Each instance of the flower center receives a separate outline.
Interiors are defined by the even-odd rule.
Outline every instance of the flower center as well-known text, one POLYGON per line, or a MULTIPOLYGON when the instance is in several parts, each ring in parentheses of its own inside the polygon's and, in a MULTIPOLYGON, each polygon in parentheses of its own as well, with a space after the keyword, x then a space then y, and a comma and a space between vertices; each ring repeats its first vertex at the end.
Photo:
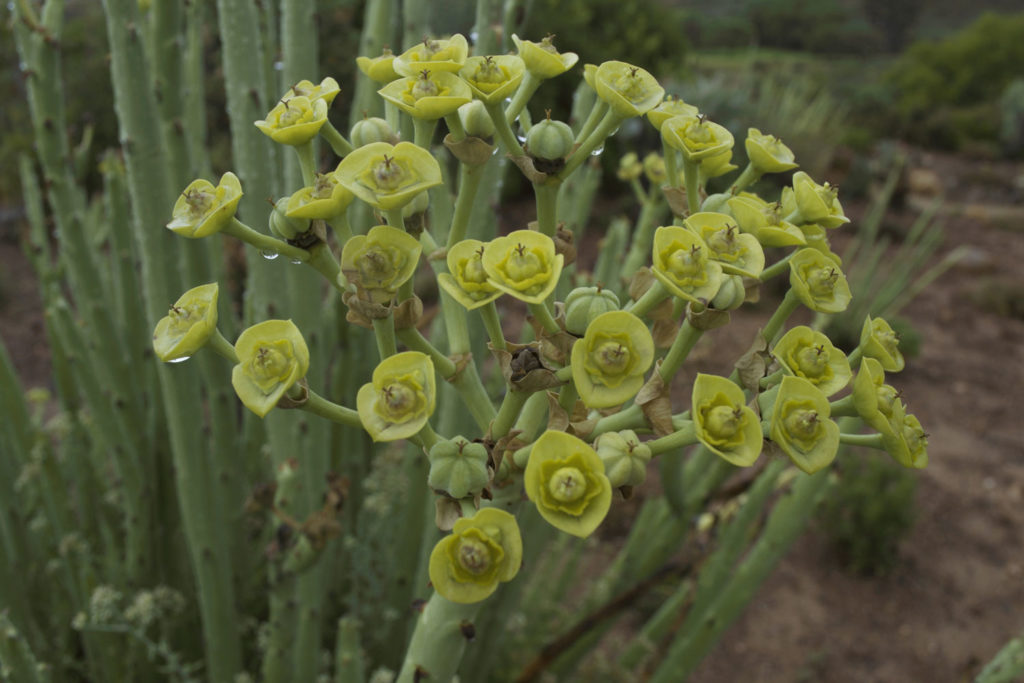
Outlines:
POLYGON ((839 275, 835 268, 812 268, 809 272, 807 278, 807 282, 810 292, 814 297, 823 298, 832 296, 834 292, 834 286, 838 279, 839 275))
POLYGON ((429 70, 425 69, 421 72, 421 78, 417 79, 411 89, 411 94, 415 101, 425 97, 431 97, 439 95, 440 89, 435 81, 431 79, 429 70))
POLYGON ((214 193, 204 190, 194 189, 188 191, 184 194, 188 208, 190 218, 195 219, 199 219, 207 213, 213 208, 215 197, 214 193))
POLYGON ((462 568, 475 575, 481 574, 487 571, 491 564, 491 555, 486 545, 479 541, 469 538, 460 538, 458 553, 458 561, 462 568))
POLYGON ((672 252, 668 260, 668 269, 681 278, 692 278, 700 275, 703 269, 703 261, 701 258, 701 246, 694 245, 688 249, 684 248, 679 248, 672 252))
POLYGON ((818 345, 805 347, 797 352, 797 365, 800 372, 806 376, 816 378, 821 377, 828 367, 828 354, 825 353, 824 345, 818 345))
POLYGON ((829 209, 832 209, 838 196, 838 186, 832 186, 829 182, 825 182, 821 187, 817 188, 817 194, 829 209))
POLYGON ((784 421, 786 429, 795 439, 806 442, 813 441, 818 431, 820 423, 818 412, 812 409, 798 408, 789 413, 784 421))
POLYGON ((474 254, 474 256, 466 260, 463 270, 462 276, 465 281, 477 284, 481 284, 486 282, 487 276, 482 264, 482 260, 479 255, 474 254))
POLYGON ((395 191, 400 187, 405 179, 405 173, 399 164, 391 157, 384 155, 383 160, 374 165, 373 170, 373 178, 379 190, 388 191, 395 191))
POLYGON ((621 344, 615 341, 605 341, 599 345, 593 353, 593 358, 595 363, 604 374, 613 375, 621 374, 627 368, 630 358, 630 353, 628 348, 621 344))
POLYGON ((325 174, 317 174, 311 195, 312 199, 326 199, 331 197, 335 184, 331 175, 325 174))
POLYGON ((357 258, 360 275, 364 282, 375 281, 381 282, 391 278, 394 273, 394 265, 385 250, 378 246, 374 245, 368 247, 366 251, 357 258))
POLYGON ((738 243, 736 239, 736 226, 729 225, 712 233, 707 240, 708 246, 715 252, 720 255, 735 255, 738 250, 738 243))
POLYGON ((877 405, 878 409, 885 417, 890 418, 892 417, 895 404, 901 395, 893 386, 883 384, 882 386, 878 387, 876 391, 877 399, 877 405))
POLYGON ((282 100, 282 104, 284 105, 284 109, 278 118, 279 127, 288 127, 294 125, 302 120, 304 113, 305 113, 301 107, 289 105, 289 100, 282 100))
POLYGON ((483 61, 479 63, 473 75, 472 80, 478 83, 487 84, 499 84, 507 80, 507 73, 495 62, 491 56, 486 56, 483 61))
POLYGON ((415 403, 415 395, 412 389, 400 383, 394 383, 385 386, 382 392, 382 400, 384 411, 389 417, 396 418, 403 417, 415 403))
POLYGON ((874 331, 874 335, 885 351, 891 355, 897 355, 899 338, 895 332, 887 328, 882 321, 876 321, 873 323, 874 331))
POLYGON ((511 280, 516 281, 526 280, 536 275, 541 271, 543 267, 537 254, 527 249, 524 245, 518 244, 511 252, 507 261, 505 269, 507 274, 511 280))
POLYGON ((713 436, 720 439, 728 439, 734 436, 739 429, 742 413, 741 408, 724 405, 720 405, 712 408, 707 414, 705 418, 705 429, 713 436))
POLYGON ((251 364, 252 375, 261 389, 267 393, 274 389, 278 383, 285 381, 290 373, 290 365, 289 358, 280 347, 288 342, 280 342, 279 344, 269 345, 261 345, 257 350, 251 364))
POLYGON ((567 466, 557 470, 548 483, 549 492, 557 501, 565 503, 575 502, 585 495, 587 488, 587 482, 582 472, 576 467, 567 466))

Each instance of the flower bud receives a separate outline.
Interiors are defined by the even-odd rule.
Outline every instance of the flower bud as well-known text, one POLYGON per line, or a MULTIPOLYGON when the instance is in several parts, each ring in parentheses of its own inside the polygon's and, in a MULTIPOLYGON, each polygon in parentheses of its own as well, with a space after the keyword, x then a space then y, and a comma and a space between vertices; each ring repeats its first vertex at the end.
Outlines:
POLYGON ((479 494, 487 485, 489 481, 488 461, 489 455, 484 444, 470 442, 463 437, 457 436, 450 440, 441 440, 431 448, 428 455, 430 466, 428 477, 428 484, 434 491, 442 491, 457 499, 479 494))
POLYGON ((605 472, 613 489, 625 486, 640 486, 646 479, 646 468, 652 456, 650 447, 641 441, 631 429, 618 432, 607 432, 599 436, 593 445, 604 464, 605 472))
POLYGON ((598 316, 606 312, 619 310, 620 302, 617 296, 613 291, 598 286, 594 287, 579 287, 568 293, 565 302, 565 310, 566 330, 575 335, 580 336, 584 335, 591 322, 598 316))
POLYGON ((572 130, 566 123, 548 118, 533 125, 526 136, 526 150, 531 157, 544 161, 554 161, 564 159, 572 150, 574 143, 574 134, 572 130))
POLYGON ((479 100, 475 100, 459 107, 458 113, 460 120, 467 135, 484 139, 488 139, 493 137, 495 131, 493 121, 487 112, 483 102, 479 100))
POLYGON ((306 232, 309 228, 310 222, 309 218, 290 217, 287 212, 291 197, 285 197, 278 200, 270 213, 269 226, 271 233, 283 240, 289 241, 306 232))
POLYGON ((616 173, 617 177, 621 180, 628 181, 639 179, 643 172, 643 165, 639 160, 638 155, 634 152, 629 152, 620 158, 619 166, 616 173))
POLYGON ((723 280, 718 292, 712 300, 710 305, 714 308, 721 311, 734 310, 739 308, 746 300, 746 289, 744 285, 742 276, 738 275, 731 275, 725 274, 723 280))
POLYGON ((398 143, 398 136, 386 120, 378 117, 369 117, 356 122, 351 129, 350 140, 353 146, 357 148, 370 144, 383 142, 393 145, 398 143))

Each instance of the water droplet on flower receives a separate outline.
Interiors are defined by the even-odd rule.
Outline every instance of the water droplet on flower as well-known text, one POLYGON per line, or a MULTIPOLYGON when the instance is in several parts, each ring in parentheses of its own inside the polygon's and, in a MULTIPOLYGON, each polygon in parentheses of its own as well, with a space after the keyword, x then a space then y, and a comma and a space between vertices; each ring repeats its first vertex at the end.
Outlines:
POLYGON ((278 71, 282 71, 284 67, 284 65, 283 61, 275 61, 273 65, 274 70, 278 71))
POLYGON ((469 36, 471 43, 476 44, 478 39, 479 35, 477 31, 474 30, 470 32, 469 36))
POLYGON ((266 260, 272 260, 276 259, 279 255, 276 251, 268 250, 261 250, 260 253, 266 260))
POLYGON ((290 263, 294 265, 301 265, 303 261, 295 259, 290 259, 290 263))
POLYGON ((185 356, 183 357, 182 357, 166 361, 169 363, 175 363, 175 364, 184 362, 190 359, 190 356, 185 356))

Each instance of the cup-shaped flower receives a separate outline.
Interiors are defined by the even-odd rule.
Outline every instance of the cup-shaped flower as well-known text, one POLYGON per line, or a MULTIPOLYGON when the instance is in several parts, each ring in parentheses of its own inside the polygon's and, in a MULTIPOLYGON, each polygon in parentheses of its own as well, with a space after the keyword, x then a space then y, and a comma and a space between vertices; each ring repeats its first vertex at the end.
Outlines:
POLYGON ((713 155, 705 158, 700 161, 699 170, 700 176, 704 181, 721 176, 736 170, 738 166, 732 163, 732 149, 731 147, 713 155))
POLYGON ((928 463, 927 447, 928 443, 928 436, 924 431, 917 417, 911 414, 904 414, 900 423, 896 426, 897 432, 894 437, 883 435, 883 442, 887 451, 895 460, 905 467, 924 468, 928 463))
POLYGON ((581 399, 587 407, 594 409, 615 407, 634 397, 644 384, 644 375, 654 360, 654 344, 651 332, 637 316, 625 311, 611 311, 598 316, 588 325, 585 336, 572 346, 571 361, 573 381, 581 399))
POLYGON ((664 158, 655 152, 649 152, 643 160, 643 170, 646 177, 654 186, 659 187, 663 186, 667 180, 667 172, 664 158))
POLYGON ((491 285, 505 293, 528 303, 542 303, 554 290, 562 270, 564 259, 562 254, 556 254, 555 245, 553 239, 539 232, 528 230, 518 230, 492 240, 485 248, 482 258, 482 263, 491 285))
POLYGON ((417 75, 424 69, 430 69, 436 71, 458 72, 467 59, 468 51, 468 44, 464 36, 460 34, 455 34, 448 39, 427 39, 413 46, 394 59, 393 68, 401 76, 412 77, 417 75))
POLYGON ((852 396, 855 409, 863 421, 889 439, 898 438, 906 411, 898 391, 893 387, 885 383, 885 373, 880 363, 872 358, 862 358, 860 366, 855 378, 852 396))
POLYGON ((300 81, 294 85, 288 90, 283 99, 287 99, 299 96, 306 97, 311 101, 319 99, 323 99, 329 106, 340 92, 340 86, 334 78, 327 77, 322 80, 320 84, 314 84, 310 81, 305 79, 300 81))
POLYGON ((705 116, 681 115, 665 120, 661 127, 662 140, 671 147, 678 150, 690 161, 701 161, 718 155, 733 148, 734 139, 731 133, 724 127, 709 120, 705 116))
POLYGON ((620 61, 606 61, 601 64, 593 75, 593 85, 599 98, 607 102, 611 110, 622 118, 641 116, 656 107, 664 98, 664 90, 653 76, 644 69, 620 61))
POLYGON ((864 357, 877 359, 886 372, 901 372, 905 365, 905 360, 899 349, 899 337, 887 322, 881 318, 872 319, 868 315, 863 325, 859 343, 864 357))
POLYGON ((204 179, 194 180, 181 194, 176 201, 172 211, 172 220, 165 226, 180 235, 190 238, 202 238, 220 231, 234 216, 243 193, 239 180, 232 172, 226 172, 221 178, 217 186, 204 179))
POLYGON ((420 193, 443 182, 439 164, 430 152, 410 142, 401 142, 396 145, 379 142, 359 147, 345 157, 339 164, 335 172, 339 182, 361 200, 379 210, 384 211, 401 208, 411 201, 420 193))
POLYGON ((375 303, 385 304, 391 301, 401 285, 410 279, 415 272, 422 249, 420 242, 404 231, 387 225, 379 225, 370 229, 366 235, 354 235, 345 244, 342 251, 341 268, 349 282, 354 283, 363 297, 375 303))
POLYGON ((265 134, 278 143, 294 146, 302 145, 312 140, 327 121, 328 103, 323 99, 310 100, 308 97, 298 96, 282 100, 268 113, 266 119, 254 122, 256 126, 265 134))
POLYGON ((783 378, 776 396, 770 422, 770 437, 790 458, 797 467, 810 475, 831 464, 837 454, 839 445, 839 427, 830 417, 830 405, 826 396, 809 381, 800 377, 790 375, 783 378))
POLYGON ((787 171, 797 167, 793 152, 778 138, 774 136, 763 134, 757 128, 749 128, 745 142, 746 152, 751 163, 759 173, 778 173, 787 171))
POLYGON ((765 260, 763 249, 754 235, 740 232, 736 219, 726 214, 711 212, 699 212, 691 215, 683 221, 683 225, 691 230, 700 237, 709 249, 709 257, 720 264, 724 273, 754 278, 758 277, 764 268, 765 260))
POLYGON ((469 518, 462 517, 456 521, 452 533, 438 542, 431 553, 428 566, 430 580, 438 594, 451 602, 469 604, 483 601, 496 590, 499 583, 512 580, 518 572, 522 562, 522 539, 516 520, 509 512, 495 508, 482 508, 469 518))
POLYGON ((241 333, 234 346, 239 362, 232 370, 232 384, 239 398, 246 407, 262 418, 275 407, 281 398, 296 382, 304 377, 309 367, 309 351, 300 331, 291 320, 269 320, 252 326, 241 333))
POLYGON ((374 441, 393 441, 411 437, 420 431, 434 411, 436 400, 436 379, 433 365, 428 355, 415 351, 406 351, 389 357, 380 362, 373 373, 371 382, 362 386, 357 394, 357 410, 364 427, 374 441))
POLYGON ((489 104, 499 103, 515 94, 526 72, 523 60, 516 55, 501 55, 497 56, 476 56, 468 58, 458 74, 467 83, 475 98, 489 104))
POLYGON ((521 39, 513 33, 512 39, 516 46, 518 53, 524 64, 525 69, 535 77, 542 80, 552 78, 561 74, 574 66, 578 61, 578 55, 572 52, 560 53, 552 43, 553 36, 549 35, 542 39, 540 43, 521 39))
POLYGON ((783 218, 783 207, 778 203, 771 204, 750 193, 742 193, 726 201, 730 211, 744 232, 754 235, 760 244, 766 247, 782 247, 806 244, 806 238, 799 228, 783 218))
POLYGON ((373 58, 362 56, 357 57, 356 62, 360 71, 373 80, 379 83, 388 83, 401 77, 395 70, 393 64, 395 56, 390 49, 384 48, 381 55, 373 58))
POLYGON ((435 491, 443 492, 456 499, 479 494, 489 482, 489 453, 482 443, 471 442, 459 435, 450 440, 440 440, 431 447, 428 456, 430 463, 428 478, 428 486, 435 491))
POLYGON ((665 97, 663 101, 654 108, 647 112, 646 116, 653 126, 660 131, 664 122, 676 116, 684 116, 695 117, 700 113, 697 107, 686 103, 681 99, 673 97, 670 95, 665 97))
POLYGON ((449 273, 438 274, 438 284, 459 303, 469 310, 481 307, 497 299, 503 293, 489 281, 483 265, 483 256, 487 246, 479 240, 465 239, 453 245, 448 251, 446 257, 449 273))
POLYGON ((601 524, 610 509, 612 489, 601 459, 592 447, 580 439, 564 432, 547 430, 533 444, 524 476, 524 486, 528 498, 533 501, 542 517, 558 529, 581 538, 589 536, 601 524))
POLYGON ((824 313, 839 313, 846 309, 852 297, 846 278, 836 263, 821 252, 812 248, 804 248, 795 253, 790 261, 790 285, 801 302, 813 311, 824 313))
POLYGON ((674 295, 691 302, 704 303, 713 299, 721 284, 723 276, 722 265, 710 258, 710 250, 701 238, 692 231, 681 226, 661 226, 655 232, 653 244, 652 273, 674 295))
POLYGON ((848 385, 852 375, 846 355, 839 349, 835 347, 827 336, 806 326, 797 326, 788 331, 776 344, 771 353, 788 374, 794 375, 808 380, 827 396, 832 396, 848 385))
POLYGON ((631 151, 620 157, 619 164, 616 175, 619 179, 626 182, 640 178, 643 174, 643 166, 636 152, 631 151))
POLYGON ((458 108, 472 100, 473 95, 468 85, 454 73, 426 68, 414 77, 400 78, 389 83, 378 91, 381 96, 415 118, 427 120, 435 120, 454 113, 458 108))
POLYGON ((291 195, 286 204, 286 217, 297 218, 330 220, 342 214, 355 198, 353 194, 338 182, 336 175, 332 174, 317 174, 313 185, 302 188, 291 195))
POLYGON ((188 358, 204 345, 216 329, 218 316, 217 303, 219 288, 217 283, 211 283, 187 290, 170 308, 167 316, 158 321, 153 334, 153 346, 156 356, 162 361, 167 362, 188 358))
POLYGON ((565 300, 565 311, 566 331, 578 336, 584 335, 592 321, 603 313, 619 310, 620 302, 617 296, 613 291, 597 286, 590 287, 578 287, 569 292, 565 300))
POLYGON ((632 429, 618 432, 607 432, 600 435, 594 442, 594 448, 604 464, 606 474, 612 487, 617 488, 624 486, 636 487, 642 484, 646 478, 646 468, 652 456, 652 452, 649 446, 641 441, 632 429))
POLYGON ((715 454, 734 465, 744 467, 749 466, 756 461, 762 450, 763 436, 759 419, 753 409, 748 406, 742 389, 736 384, 723 377, 699 373, 693 385, 691 408, 696 435, 700 442, 715 454))
POLYGON ((820 185, 811 179, 807 173, 801 171, 794 174, 793 179, 793 186, 795 203, 803 222, 819 223, 828 228, 834 228, 849 222, 838 199, 838 188, 827 182, 820 185))

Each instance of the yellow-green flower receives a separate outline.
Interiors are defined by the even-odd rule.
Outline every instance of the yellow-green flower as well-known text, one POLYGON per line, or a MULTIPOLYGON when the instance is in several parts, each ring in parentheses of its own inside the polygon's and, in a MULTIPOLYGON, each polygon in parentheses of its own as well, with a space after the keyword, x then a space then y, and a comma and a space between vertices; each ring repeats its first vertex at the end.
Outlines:
POLYGON ((827 396, 831 396, 844 388, 848 385, 852 375, 846 355, 839 349, 835 347, 827 336, 806 326, 797 326, 787 332, 776 344, 771 353, 786 372, 808 380, 827 396))
POLYGON ((800 377, 790 375, 783 378, 776 396, 770 423, 770 439, 788 455, 795 465, 808 474, 813 474, 831 463, 837 454, 839 445, 839 427, 830 417, 830 405, 826 396, 809 381, 800 377))
POLYGON ((849 222, 838 199, 838 188, 827 182, 821 185, 812 180, 809 175, 802 171, 794 174, 793 179, 793 187, 795 203, 803 222, 818 223, 827 228, 834 228, 849 222))
POLYGON ((480 240, 466 239, 455 244, 448 250, 446 258, 449 272, 438 274, 438 284, 459 303, 470 310, 486 305, 499 297, 503 293, 489 281, 483 265, 483 255, 487 247, 480 240))
POLYGON ((153 334, 153 346, 155 354, 161 361, 168 362, 188 358, 204 345, 216 329, 218 316, 217 303, 219 288, 217 282, 189 289, 170 307, 168 315, 158 321, 153 334))
POLYGON ((911 414, 905 414, 894 438, 883 435, 883 442, 890 455, 904 467, 925 468, 928 463, 927 447, 928 443, 928 436, 924 431, 917 417, 911 414))
POLYGON ((645 157, 643 161, 643 171, 648 180, 656 187, 661 187, 667 181, 667 172, 664 158, 659 154, 655 152, 650 152, 645 157))
POLYGON ((410 142, 401 142, 396 145, 380 142, 365 145, 348 154, 339 164, 335 172, 338 182, 363 201, 379 210, 385 211, 401 208, 411 201, 421 192, 442 183, 442 177, 439 164, 429 152, 410 142))
POLYGON ((754 278, 758 277, 764 268, 765 260, 763 249, 755 236, 747 233, 741 233, 735 219, 726 214, 711 212, 698 212, 685 219, 682 224, 691 230, 701 238, 709 250, 709 257, 720 264, 724 273, 744 276, 754 278))
POLYGON ((644 69, 619 61, 606 61, 599 66, 593 76, 593 85, 599 98, 608 103, 611 110, 623 118, 640 116, 653 109, 663 100, 664 90, 653 76, 644 69))
POLYGON ((558 529, 581 538, 589 536, 602 522, 610 509, 612 489, 602 461, 593 448, 580 439, 567 433, 548 430, 533 444, 524 476, 524 485, 528 499, 533 501, 542 517, 558 529))
POLYGON ((528 230, 518 230, 493 240, 485 247, 482 263, 491 285, 505 293, 528 303, 542 303, 554 290, 562 270, 564 259, 562 254, 556 254, 554 240, 539 232, 528 230))
POLYGON ((823 313, 838 313, 846 310, 852 296, 846 278, 836 263, 816 249, 804 248, 795 253, 790 260, 790 284, 794 292, 803 304, 812 310, 823 313))
POLYGON ((732 147, 715 155, 705 158, 700 161, 699 170, 700 176, 704 181, 721 176, 736 170, 738 166, 732 163, 732 147))
POLYGON ((778 203, 771 204, 750 193, 743 193, 726 201, 730 210, 744 232, 754 235, 760 244, 766 247, 782 247, 806 244, 806 238, 799 228, 783 218, 783 207, 778 203))
POLYGON ((394 59, 393 68, 398 74, 408 77, 413 77, 417 75, 424 69, 439 71, 458 72, 466 60, 468 53, 468 44, 464 36, 456 34, 448 39, 426 39, 410 48, 394 59))
POLYGON ((699 112, 698 108, 692 105, 685 103, 682 99, 674 98, 669 94, 664 100, 646 114, 647 118, 656 129, 660 132, 664 122, 676 116, 683 116, 696 117, 699 112))
POLYGON ((616 174, 619 179, 627 182, 632 180, 639 179, 643 174, 643 166, 636 152, 631 151, 620 157, 619 165, 616 174))
POLYGON ((745 142, 745 146, 748 157, 756 170, 761 173, 778 173, 787 171, 797 167, 793 152, 775 136, 763 134, 757 128, 749 128, 745 142))
POLYGON ((488 104, 495 104, 513 96, 522 81, 526 71, 524 63, 520 57, 512 55, 502 55, 498 56, 480 56, 468 58, 458 75, 468 84, 474 97, 488 104))
POLYGON ((513 33, 512 39, 517 48, 518 56, 522 59, 525 69, 538 79, 549 79, 564 73, 578 62, 578 55, 572 52, 560 53, 554 46, 552 42, 553 36, 548 34, 540 43, 521 39, 513 33))
POLYGON ((723 377, 699 373, 693 385, 691 412, 697 437, 704 446, 731 464, 742 467, 750 466, 756 461, 762 450, 763 438, 760 421, 753 409, 748 406, 742 389, 736 384, 723 377))
POLYGON ((308 80, 302 80, 290 88, 282 99, 287 99, 299 96, 306 97, 313 101, 319 99, 323 99, 329 106, 340 92, 340 86, 334 78, 327 77, 322 80, 320 84, 314 84, 308 80))
POLYGON ((189 184, 176 201, 172 211, 172 219, 166 227, 180 235, 190 238, 202 238, 220 231, 234 216, 243 193, 239 180, 233 173, 227 172, 221 178, 217 186, 204 179, 198 179, 189 184))
POLYGON ((317 174, 313 185, 302 188, 291 195, 286 206, 286 215, 290 218, 297 218, 330 220, 342 214, 355 198, 353 194, 338 182, 336 175, 332 174, 317 174))
POLYGON ((379 363, 373 373, 371 382, 362 386, 357 394, 357 410, 364 427, 374 441, 392 441, 411 437, 420 431, 434 411, 436 402, 436 382, 434 368, 428 355, 416 351, 407 351, 390 356, 379 363))
POLYGON ((652 261, 652 274, 676 296, 692 302, 705 303, 713 299, 721 284, 723 275, 722 266, 716 261, 711 260, 709 249, 702 239, 690 230, 681 226, 662 226, 655 230, 652 261))
POLYGON ((373 80, 379 83, 388 83, 401 77, 395 70, 393 64, 395 56, 390 49, 384 48, 380 56, 372 58, 364 56, 357 57, 356 62, 360 71, 373 80))
POLYGON ((671 147, 680 151, 690 161, 699 161, 717 156, 731 149, 734 143, 733 135, 724 127, 709 120, 704 116, 682 115, 665 120, 661 127, 662 140, 671 147))
POLYGON ((593 64, 585 64, 583 68, 583 77, 588 86, 589 86, 596 91, 596 75, 598 66, 593 64))
POLYGON ((293 146, 305 144, 314 138, 327 120, 328 103, 323 99, 310 100, 308 97, 298 96, 282 100, 268 113, 266 119, 254 122, 258 129, 276 142, 293 146))
POLYGON ((594 448, 604 464, 606 474, 612 487, 617 488, 624 486, 636 487, 642 484, 646 478, 646 468, 652 456, 651 448, 640 440, 633 430, 624 430, 619 432, 604 432, 594 442, 594 448))
POLYGON ((638 317, 626 311, 611 311, 597 316, 587 328, 585 336, 572 346, 571 361, 573 381, 581 399, 587 407, 594 409, 615 407, 634 397, 644 384, 644 375, 654 360, 654 342, 650 331, 638 317))
POLYGON ((291 320, 269 320, 257 324, 243 331, 235 343, 235 349, 239 362, 232 370, 232 385, 243 404, 262 419, 294 384, 305 376, 309 366, 309 351, 301 333, 291 320))
POLYGON ((499 583, 513 580, 522 564, 522 539, 516 520, 509 512, 495 508, 482 508, 471 517, 458 519, 454 524, 453 533, 437 543, 431 554, 429 562, 429 578, 436 592, 449 601, 462 604, 476 603, 486 599, 496 590, 499 583))
POLYGON ((447 71, 425 68, 415 77, 400 78, 389 83, 378 91, 381 96, 415 118, 430 120, 435 120, 454 113, 458 108, 472 100, 473 95, 469 86, 455 74, 447 71))
POLYGON ((366 235, 354 235, 345 244, 342 251, 341 268, 348 281, 354 284, 365 298, 375 303, 384 304, 390 302, 401 286, 414 275, 422 249, 419 241, 401 229, 385 225, 379 225, 370 229, 366 235))
POLYGON ((884 371, 880 363, 872 358, 863 358, 854 381, 852 396, 856 411, 863 421, 888 439, 898 438, 906 411, 898 391, 890 385, 886 384, 884 371))
POLYGON ((864 357, 877 359, 886 372, 901 372, 905 365, 904 357, 899 349, 899 337, 887 322, 881 318, 871 319, 869 315, 865 320, 861 333, 859 344, 864 357))

